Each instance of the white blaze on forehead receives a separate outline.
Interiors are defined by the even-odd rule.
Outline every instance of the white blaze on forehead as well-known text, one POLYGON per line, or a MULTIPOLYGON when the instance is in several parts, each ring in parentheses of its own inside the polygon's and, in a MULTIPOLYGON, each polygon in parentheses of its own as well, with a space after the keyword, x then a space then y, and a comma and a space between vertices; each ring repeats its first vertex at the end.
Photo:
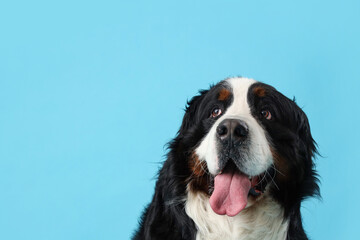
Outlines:
POLYGON ((255 80, 246 78, 230 78, 225 81, 230 85, 233 96, 233 101, 225 112, 214 124, 207 135, 203 139, 198 147, 195 151, 201 161, 206 161, 210 173, 215 174, 219 171, 218 162, 218 151, 216 135, 216 127, 225 119, 239 119, 243 121, 248 125, 250 143, 246 155, 246 159, 243 159, 244 163, 244 169, 241 169, 247 174, 253 176, 260 174, 266 170, 272 164, 272 155, 263 129, 252 115, 247 99, 248 99, 248 93, 250 86, 256 82, 255 80))
POLYGON ((247 101, 248 91, 251 85, 255 83, 256 81, 252 79, 244 78, 231 78, 227 80, 226 80, 230 85, 232 89, 233 98, 233 102, 226 112, 226 114, 231 114, 235 115, 238 114, 244 116, 251 116, 250 108, 247 101))

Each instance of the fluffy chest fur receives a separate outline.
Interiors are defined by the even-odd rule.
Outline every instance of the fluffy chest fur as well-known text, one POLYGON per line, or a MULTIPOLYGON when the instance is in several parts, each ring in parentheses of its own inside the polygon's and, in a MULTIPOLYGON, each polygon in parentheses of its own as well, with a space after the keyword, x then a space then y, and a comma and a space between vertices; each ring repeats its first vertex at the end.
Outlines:
POLYGON ((286 239, 286 235, 288 227, 288 221, 283 218, 284 214, 281 206, 269 197, 265 196, 253 205, 243 210, 241 213, 234 217, 229 217, 225 215, 219 215, 213 212, 210 206, 208 197, 201 193, 195 193, 189 190, 185 209, 187 214, 190 216, 195 223, 198 231, 196 237, 197 240, 211 240, 216 239, 237 240, 244 239, 248 240, 257 239, 269 239, 279 240, 286 239))

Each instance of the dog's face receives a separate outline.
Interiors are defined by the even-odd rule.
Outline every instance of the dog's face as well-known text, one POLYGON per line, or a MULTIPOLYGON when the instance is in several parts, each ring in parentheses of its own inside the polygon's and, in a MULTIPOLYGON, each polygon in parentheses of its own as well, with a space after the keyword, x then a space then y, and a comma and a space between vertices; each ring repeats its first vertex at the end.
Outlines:
POLYGON ((222 171, 229 160, 232 160, 239 170, 243 173, 249 176, 256 176, 266 171, 273 162, 272 156, 264 128, 263 127, 263 120, 271 121, 273 117, 270 110, 270 106, 265 105, 257 109, 249 99, 249 95, 256 94, 251 86, 255 81, 247 79, 231 79, 222 84, 223 87, 218 94, 218 100, 213 104, 211 112, 208 114, 211 120, 211 125, 209 131, 201 141, 195 152, 201 160, 205 160, 210 173, 215 175, 222 171), (221 103, 225 100, 230 102, 226 105, 221 103))
POLYGON ((209 195, 210 205, 216 213, 234 216, 261 198, 263 194, 268 194, 288 208, 301 202, 304 197, 312 195, 318 191, 312 160, 315 150, 315 145, 311 135, 307 117, 294 101, 287 98, 271 86, 244 78, 232 78, 221 82, 210 89, 193 98, 189 104, 180 131, 180 135, 186 144, 190 168, 192 173, 188 183, 188 191, 202 191, 209 195))

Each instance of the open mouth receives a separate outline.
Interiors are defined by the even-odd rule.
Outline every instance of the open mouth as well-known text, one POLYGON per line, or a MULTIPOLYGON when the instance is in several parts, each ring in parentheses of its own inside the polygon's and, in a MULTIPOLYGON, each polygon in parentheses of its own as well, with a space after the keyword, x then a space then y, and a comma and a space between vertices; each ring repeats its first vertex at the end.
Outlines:
POLYGON ((214 189, 210 197, 210 205, 215 213, 222 215, 235 216, 246 207, 249 196, 258 197, 264 192, 267 184, 271 180, 272 174, 270 173, 270 169, 259 175, 255 176, 249 176, 241 172, 235 165, 231 159, 229 161, 223 170, 219 174, 214 177, 214 189))

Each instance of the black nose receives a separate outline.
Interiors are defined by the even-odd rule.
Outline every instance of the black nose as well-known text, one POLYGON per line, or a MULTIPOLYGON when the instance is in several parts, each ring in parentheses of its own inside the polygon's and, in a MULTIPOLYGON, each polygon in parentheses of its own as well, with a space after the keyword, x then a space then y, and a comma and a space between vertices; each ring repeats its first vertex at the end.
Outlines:
POLYGON ((248 134, 248 127, 245 122, 237 119, 224 119, 218 126, 216 130, 217 134, 217 137, 222 141, 229 141, 227 140, 234 141, 241 141, 245 140, 248 134))

